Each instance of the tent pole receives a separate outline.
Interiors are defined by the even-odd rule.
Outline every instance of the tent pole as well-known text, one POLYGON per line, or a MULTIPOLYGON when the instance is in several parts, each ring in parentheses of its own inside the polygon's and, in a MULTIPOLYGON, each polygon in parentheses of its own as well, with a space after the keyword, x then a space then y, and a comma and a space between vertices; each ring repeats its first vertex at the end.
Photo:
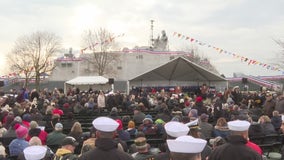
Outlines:
POLYGON ((127 83, 126 88, 126 94, 129 95, 130 90, 129 85, 130 87, 130 82, 129 81, 125 82, 127 83))
POLYGON ((67 94, 66 91, 66 83, 64 83, 64 94, 66 95, 67 94))
POLYGON ((229 84, 227 79, 226 84, 227 89, 229 89, 229 84))

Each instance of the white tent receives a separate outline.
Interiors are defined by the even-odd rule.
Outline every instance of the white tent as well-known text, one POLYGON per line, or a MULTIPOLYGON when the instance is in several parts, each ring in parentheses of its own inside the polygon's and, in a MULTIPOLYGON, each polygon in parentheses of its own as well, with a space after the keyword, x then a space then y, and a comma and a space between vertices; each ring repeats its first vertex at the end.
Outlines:
POLYGON ((78 87, 82 89, 87 89, 91 87, 97 86, 98 87, 99 85, 99 88, 96 88, 102 90, 109 89, 108 81, 110 81, 106 78, 101 76, 80 76, 65 82, 64 85, 65 93, 67 89, 68 84, 69 85, 78 87))
POLYGON ((226 87, 227 80, 219 75, 216 74, 206 69, 201 66, 194 63, 182 57, 178 57, 168 62, 149 71, 139 75, 129 80, 129 85, 134 86, 156 86, 171 85, 175 86, 182 85, 189 85, 194 84, 205 83, 213 85, 217 85, 217 83, 223 83, 220 85, 225 85, 226 87))

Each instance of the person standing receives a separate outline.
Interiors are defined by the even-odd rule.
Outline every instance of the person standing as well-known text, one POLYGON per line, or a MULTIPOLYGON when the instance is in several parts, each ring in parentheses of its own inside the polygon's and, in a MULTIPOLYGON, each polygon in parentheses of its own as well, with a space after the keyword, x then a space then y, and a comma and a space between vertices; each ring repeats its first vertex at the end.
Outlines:
POLYGON ((213 128, 212 124, 208 123, 208 117, 209 117, 208 115, 203 113, 202 115, 201 113, 200 119, 200 123, 198 124, 201 130, 200 130, 205 139, 210 139, 212 137, 213 133, 213 128))
POLYGON ((272 114, 275 109, 276 103, 271 93, 267 92, 269 93, 266 93, 265 101, 263 105, 263 111, 264 115, 266 115, 270 117, 272 117, 272 114))
MULTIPOLYGON (((186 125, 180 122, 174 121, 169 121, 171 122, 167 122, 164 126, 165 131, 166 135, 166 139, 176 139, 178 137, 188 135, 190 130, 186 125)), ((163 151, 163 152, 156 156, 156 159, 161 160, 166 160, 170 159, 170 153, 169 148, 166 142, 165 143, 165 144, 160 147, 160 150, 163 151)))
POLYGON ((208 142, 202 139, 196 138, 187 135, 185 136, 181 136, 179 137, 174 140, 173 139, 167 140, 167 142, 170 152, 171 160, 201 160, 201 153, 207 143, 208 142))
POLYGON ((231 135, 227 136, 228 141, 227 143, 216 148, 210 155, 208 159, 209 160, 229 160, 227 159, 234 160, 262 160, 262 158, 261 154, 260 154, 254 150, 252 145, 250 144, 249 143, 250 146, 247 145, 248 141, 248 129, 250 125, 251 124, 247 121, 235 120, 236 121, 232 121, 228 122, 228 126, 231 131, 231 135))
POLYGON ((98 117, 92 122, 93 126, 97 129, 96 134, 96 143, 95 141, 96 148, 93 149, 87 152, 83 153, 79 159, 82 160, 93 160, 95 156, 97 160, 135 160, 130 155, 118 149, 118 143, 113 139, 116 135, 116 131, 119 125, 116 121, 110 118, 106 117, 98 117))
POLYGON ((100 91, 98 96, 97 99, 97 103, 99 111, 103 111, 101 110, 105 109, 106 105, 105 103, 106 99, 105 101, 105 96, 103 92, 104 91, 100 91))

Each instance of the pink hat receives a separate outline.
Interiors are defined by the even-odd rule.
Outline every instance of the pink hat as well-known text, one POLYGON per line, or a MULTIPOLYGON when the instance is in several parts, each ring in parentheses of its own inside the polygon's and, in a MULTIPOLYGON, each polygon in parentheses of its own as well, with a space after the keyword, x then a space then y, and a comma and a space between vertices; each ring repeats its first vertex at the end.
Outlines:
POLYGON ((16 130, 17 139, 18 138, 24 138, 24 136, 28 134, 28 129, 26 127, 19 125, 19 126, 16 130))
POLYGON ((118 128, 116 129, 119 130, 123 130, 123 125, 121 120, 120 119, 116 119, 116 122, 120 123, 119 124, 118 128))

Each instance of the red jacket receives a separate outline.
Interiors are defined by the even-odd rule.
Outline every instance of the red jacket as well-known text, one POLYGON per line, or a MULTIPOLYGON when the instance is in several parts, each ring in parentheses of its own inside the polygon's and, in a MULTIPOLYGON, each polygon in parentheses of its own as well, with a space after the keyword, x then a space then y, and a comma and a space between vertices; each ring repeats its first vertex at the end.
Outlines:
POLYGON ((261 148, 256 144, 250 141, 249 140, 246 144, 246 146, 250 147, 252 149, 261 155, 263 154, 261 153, 263 153, 261 148))
POLYGON ((42 143, 42 145, 45 145, 46 143, 46 141, 48 133, 45 131, 38 128, 32 128, 34 129, 30 129, 28 135, 26 139, 28 141, 34 136, 38 136, 42 143))

